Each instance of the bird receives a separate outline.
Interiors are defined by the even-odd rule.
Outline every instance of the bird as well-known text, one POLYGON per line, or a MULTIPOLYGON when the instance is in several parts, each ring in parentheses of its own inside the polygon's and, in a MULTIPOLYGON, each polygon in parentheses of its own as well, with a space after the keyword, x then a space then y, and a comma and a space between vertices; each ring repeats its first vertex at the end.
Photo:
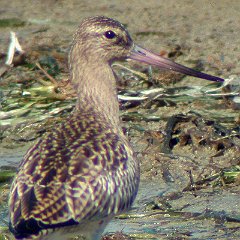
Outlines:
POLYGON ((114 19, 103 16, 93 16, 83 20, 75 33, 69 53, 69 68, 71 84, 75 88, 77 95, 75 110, 64 120, 42 136, 26 153, 19 165, 16 175, 11 185, 9 197, 9 228, 16 239, 67 239, 77 236, 87 240, 99 240, 108 222, 117 215, 128 210, 132 205, 137 194, 140 178, 139 162, 136 157, 127 137, 123 132, 119 115, 119 106, 116 87, 117 78, 112 68, 112 64, 116 61, 130 59, 161 68, 175 71, 212 81, 223 82, 224 79, 204 73, 185 67, 135 44, 123 24, 114 19))

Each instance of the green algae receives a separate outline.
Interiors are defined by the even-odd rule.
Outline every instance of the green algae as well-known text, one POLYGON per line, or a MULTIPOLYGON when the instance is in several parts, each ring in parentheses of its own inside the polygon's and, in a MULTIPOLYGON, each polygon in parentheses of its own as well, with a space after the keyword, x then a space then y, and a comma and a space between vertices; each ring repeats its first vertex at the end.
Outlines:
POLYGON ((0 28, 13 27, 23 27, 27 24, 26 21, 24 21, 18 18, 6 18, 4 19, 0 19, 0 28))
POLYGON ((17 171, 9 170, 0 170, 0 183, 4 183, 9 181, 15 176, 16 172, 17 171))

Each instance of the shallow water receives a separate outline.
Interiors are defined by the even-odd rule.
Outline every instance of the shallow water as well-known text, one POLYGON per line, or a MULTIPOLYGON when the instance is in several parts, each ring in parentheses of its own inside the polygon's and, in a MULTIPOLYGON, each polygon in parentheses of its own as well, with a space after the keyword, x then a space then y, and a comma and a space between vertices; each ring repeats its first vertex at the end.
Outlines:
MULTIPOLYGON (((239 229, 240 223, 225 222, 226 217, 231 216, 239 219, 239 215, 237 216, 239 209, 239 195, 230 194, 227 196, 220 195, 214 199, 211 199, 211 204, 202 198, 195 207, 194 202, 193 204, 194 199, 189 200, 189 203, 186 199, 185 204, 192 204, 193 206, 185 210, 179 211, 144 210, 146 206, 153 199, 165 193, 167 189, 161 189, 157 183, 144 182, 141 185, 137 199, 131 211, 127 214, 126 218, 113 220, 107 227, 106 232, 111 232, 122 231, 138 239, 238 239, 240 235, 239 229), (236 209, 229 208, 229 205, 234 206, 236 209), (235 217, 231 214, 235 212, 235 217), (226 209, 226 211, 222 211, 222 209, 226 209)), ((196 199, 202 196, 194 197, 196 199)))

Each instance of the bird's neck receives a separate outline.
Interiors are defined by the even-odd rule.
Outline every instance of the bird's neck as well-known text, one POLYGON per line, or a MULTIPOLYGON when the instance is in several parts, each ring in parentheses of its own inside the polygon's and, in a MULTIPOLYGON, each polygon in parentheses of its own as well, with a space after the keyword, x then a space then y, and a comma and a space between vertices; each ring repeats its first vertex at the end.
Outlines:
POLYGON ((92 114, 96 114, 102 118, 108 123, 114 127, 119 128, 119 107, 117 97, 116 85, 116 81, 115 76, 110 65, 102 62, 92 61, 88 58, 88 59, 75 58, 77 59, 72 59, 70 67, 71 73, 71 80, 74 87, 77 91, 78 98, 76 105, 76 113, 80 112, 92 111, 92 114))

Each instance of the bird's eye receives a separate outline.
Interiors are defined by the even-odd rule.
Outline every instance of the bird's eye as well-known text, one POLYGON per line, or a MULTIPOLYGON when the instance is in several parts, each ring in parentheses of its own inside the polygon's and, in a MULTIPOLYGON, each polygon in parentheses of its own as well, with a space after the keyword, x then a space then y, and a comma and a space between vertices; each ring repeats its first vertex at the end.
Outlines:
POLYGON ((104 34, 107 39, 112 39, 116 37, 116 36, 115 32, 114 32, 110 30, 108 31, 106 31, 105 34, 104 34))

